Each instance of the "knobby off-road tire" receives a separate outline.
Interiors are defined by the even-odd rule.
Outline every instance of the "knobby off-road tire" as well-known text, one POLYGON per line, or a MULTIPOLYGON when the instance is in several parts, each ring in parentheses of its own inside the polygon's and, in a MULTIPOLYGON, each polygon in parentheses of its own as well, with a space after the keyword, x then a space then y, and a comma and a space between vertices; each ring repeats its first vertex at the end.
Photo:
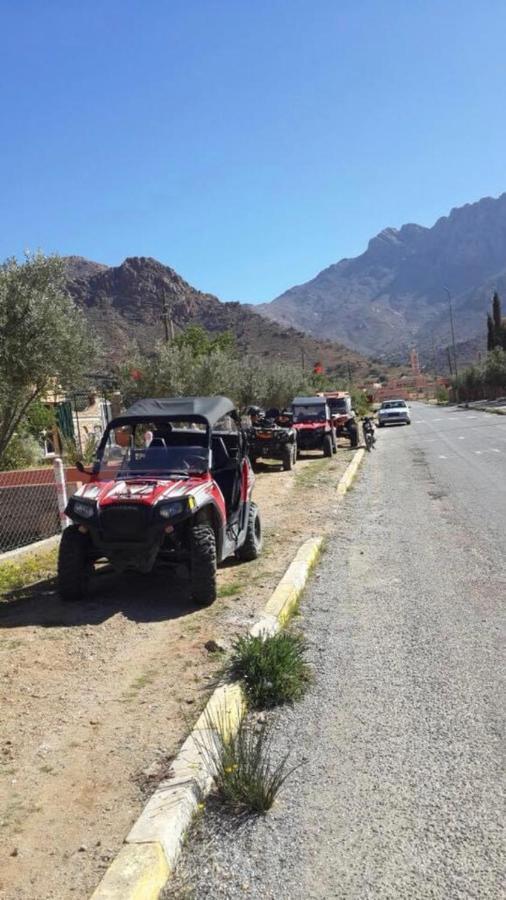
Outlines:
POLYGON ((349 429, 350 447, 353 448, 357 448, 359 443, 359 438, 358 429, 356 424, 349 429))
POLYGON ((284 471, 289 471, 292 469, 294 462, 294 450, 292 445, 287 445, 283 452, 282 466, 284 471))
POLYGON ((263 543, 261 523, 260 518, 256 504, 251 501, 249 510, 246 537, 244 542, 241 547, 236 550, 236 557, 240 560, 245 562, 254 560, 258 557, 261 551, 263 543))
POLYGON ((58 589, 61 600, 66 603, 73 603, 82 601, 86 596, 89 582, 93 569, 93 564, 90 558, 90 542, 88 536, 80 533, 77 525, 71 525, 63 531, 59 548, 57 571, 58 589))
POLYGON ((323 442, 323 453, 324 457, 331 457, 333 453, 332 440, 331 435, 325 435, 323 442))
POLYGON ((200 606, 208 606, 215 601, 217 592, 216 577, 217 561, 216 540, 214 530, 210 524, 196 524, 191 528, 190 539, 190 562, 191 596, 194 603, 200 606))
POLYGON ((370 452, 373 446, 373 437, 370 433, 366 431, 364 435, 365 446, 367 451, 370 452))

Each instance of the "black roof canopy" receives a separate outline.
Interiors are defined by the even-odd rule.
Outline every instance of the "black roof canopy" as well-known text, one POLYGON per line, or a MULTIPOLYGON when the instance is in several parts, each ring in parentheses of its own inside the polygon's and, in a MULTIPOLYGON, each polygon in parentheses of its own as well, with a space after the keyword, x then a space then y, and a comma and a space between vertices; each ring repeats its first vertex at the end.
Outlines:
POLYGON ((123 420, 127 419, 143 419, 148 420, 170 418, 198 418, 206 420, 211 427, 222 417, 235 412, 234 403, 228 398, 221 396, 206 397, 157 398, 138 400, 128 408, 128 410, 119 417, 123 420))
POLYGON ((292 401, 292 405, 323 405, 327 404, 327 398, 319 396, 315 396, 309 397, 298 396, 292 401))

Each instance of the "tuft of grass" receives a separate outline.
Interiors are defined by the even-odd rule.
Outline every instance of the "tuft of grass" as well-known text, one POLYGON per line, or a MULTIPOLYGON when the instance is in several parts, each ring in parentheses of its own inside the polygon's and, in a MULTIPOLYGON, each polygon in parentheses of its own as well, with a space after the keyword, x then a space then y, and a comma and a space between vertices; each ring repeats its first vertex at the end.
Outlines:
POLYGON ((233 646, 229 667, 229 672, 231 676, 242 680, 246 694, 251 705, 258 710, 293 702, 301 697, 305 691, 310 679, 310 670, 305 658, 306 646, 302 635, 281 631, 265 638, 250 635, 239 637, 233 646))
POLYGON ((290 775, 297 767, 287 767, 288 754, 275 764, 272 757, 272 737, 267 727, 259 727, 247 719, 243 719, 234 733, 225 723, 213 722, 212 739, 200 748, 205 763, 214 778, 218 796, 233 813, 244 813, 265 814, 272 806, 281 788, 290 775))
POLYGON ((236 581, 229 584, 221 586, 218 590, 218 598, 225 598, 229 597, 234 596, 240 593, 243 587, 243 583, 236 581))

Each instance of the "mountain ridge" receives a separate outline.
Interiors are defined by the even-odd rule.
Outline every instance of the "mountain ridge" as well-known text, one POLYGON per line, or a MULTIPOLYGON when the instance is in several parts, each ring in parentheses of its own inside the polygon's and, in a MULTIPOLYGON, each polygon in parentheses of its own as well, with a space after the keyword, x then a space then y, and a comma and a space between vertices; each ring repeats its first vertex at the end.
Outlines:
POLYGON ((270 302, 254 306, 255 310, 281 324, 299 328, 317 336, 322 333, 364 354, 404 357, 414 343, 425 349, 432 345, 434 328, 437 346, 448 343, 449 335, 447 286, 452 295, 457 323, 462 326, 457 336, 458 341, 481 340, 490 290, 495 280, 502 283, 506 275, 506 192, 496 198, 486 197, 476 202, 453 208, 447 216, 442 216, 430 227, 408 222, 399 228, 387 227, 369 240, 366 250, 357 257, 342 259, 325 268, 312 279, 289 289, 270 302))
POLYGON ((317 361, 337 377, 347 377, 349 369, 363 376, 371 367, 370 361, 354 351, 330 341, 313 337, 270 321, 239 302, 222 302, 214 295, 200 291, 190 285, 175 270, 151 257, 127 257, 119 266, 109 266, 77 256, 63 257, 69 293, 83 310, 91 325, 101 335, 114 363, 122 358, 132 344, 149 353, 165 337, 162 318, 164 297, 169 308, 175 334, 190 324, 200 324, 209 332, 230 331, 235 337, 239 351, 265 358, 269 357, 310 367, 317 361))

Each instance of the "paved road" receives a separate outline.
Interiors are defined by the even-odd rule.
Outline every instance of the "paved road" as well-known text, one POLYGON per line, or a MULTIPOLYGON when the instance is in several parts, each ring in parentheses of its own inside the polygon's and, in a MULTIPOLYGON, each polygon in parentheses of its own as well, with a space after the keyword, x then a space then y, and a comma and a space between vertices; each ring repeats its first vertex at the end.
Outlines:
POLYGON ((292 750, 292 759, 303 763, 286 787, 276 809, 266 819, 238 830, 213 821, 214 846, 205 848, 195 886, 195 897, 250 897, 277 900, 347 900, 497 898, 505 896, 503 881, 501 719, 504 697, 501 645, 504 637, 503 601, 506 589, 506 418, 414 405, 412 426, 380 429, 376 451, 367 457, 356 488, 337 511, 337 529, 302 608, 316 674, 315 685, 303 701, 277 718, 276 748, 292 750))

